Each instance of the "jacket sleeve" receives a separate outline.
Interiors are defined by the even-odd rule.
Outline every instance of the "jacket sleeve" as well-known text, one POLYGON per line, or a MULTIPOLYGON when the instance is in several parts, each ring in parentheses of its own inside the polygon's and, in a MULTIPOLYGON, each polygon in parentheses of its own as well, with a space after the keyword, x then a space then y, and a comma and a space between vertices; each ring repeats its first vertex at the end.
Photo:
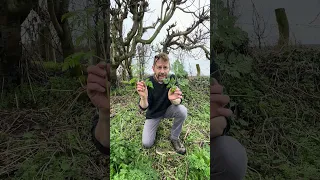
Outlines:
POLYGON ((93 118, 93 125, 91 131, 92 139, 93 143, 98 150, 102 153, 106 155, 110 155, 110 148, 105 147, 96 139, 95 134, 95 129, 99 120, 99 115, 100 114, 96 113, 93 118))

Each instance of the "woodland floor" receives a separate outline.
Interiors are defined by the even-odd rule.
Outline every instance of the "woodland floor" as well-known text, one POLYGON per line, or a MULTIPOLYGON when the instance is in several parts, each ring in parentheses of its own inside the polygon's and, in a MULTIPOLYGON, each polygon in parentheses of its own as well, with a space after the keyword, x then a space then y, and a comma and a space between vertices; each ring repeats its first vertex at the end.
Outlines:
MULTIPOLYGON (((101 155, 92 144, 90 131, 95 110, 78 81, 65 77, 51 77, 47 84, 26 84, 17 89, 13 89, 9 92, 1 92, 0 117, 0 179, 105 179, 109 175, 115 179, 176 179, 204 179, 209 170, 209 81, 205 78, 195 79, 190 82, 190 86, 183 89, 185 96, 185 104, 189 110, 188 117, 181 134, 188 151, 187 156, 181 156, 174 153, 168 137, 172 120, 165 120, 159 126, 156 143, 151 149, 142 149, 141 144, 141 136, 144 119, 144 114, 138 111, 137 106, 138 95, 129 87, 122 87, 112 92, 111 147, 111 158, 101 155), (110 173, 106 168, 110 161, 110 173)), ((254 56, 253 72, 239 79, 224 75, 223 84, 232 101, 231 105, 237 108, 237 116, 233 119, 232 128, 230 134, 239 140, 247 150, 249 161, 246 179, 318 179, 320 175, 320 121, 320 54, 319 50, 292 49, 282 52, 272 51, 258 54, 254 56)))

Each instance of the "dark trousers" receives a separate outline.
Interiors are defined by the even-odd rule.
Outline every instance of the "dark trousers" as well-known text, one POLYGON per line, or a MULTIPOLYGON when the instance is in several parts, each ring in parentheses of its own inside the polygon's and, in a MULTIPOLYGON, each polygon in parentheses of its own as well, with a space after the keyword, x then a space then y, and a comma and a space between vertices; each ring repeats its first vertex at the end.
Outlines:
POLYGON ((244 179, 246 173, 247 165, 247 154, 245 149, 235 138, 228 136, 220 136, 211 140, 210 158, 211 162, 211 171, 210 175, 212 180, 240 180, 244 179))

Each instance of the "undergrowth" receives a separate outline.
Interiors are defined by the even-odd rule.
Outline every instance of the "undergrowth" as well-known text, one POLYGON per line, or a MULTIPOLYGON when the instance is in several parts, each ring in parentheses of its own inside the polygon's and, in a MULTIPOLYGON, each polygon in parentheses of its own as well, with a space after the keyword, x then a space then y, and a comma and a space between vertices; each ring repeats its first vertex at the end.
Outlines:
POLYGON ((237 138, 247 149, 249 162, 249 166, 246 179, 317 179, 320 175, 319 147, 320 138, 319 134, 320 128, 319 120, 320 116, 319 109, 320 93, 319 89, 320 71, 319 65, 320 51, 311 49, 292 47, 281 51, 273 50, 256 52, 254 57, 253 72, 241 78, 233 78, 227 75, 223 81, 228 93, 231 97, 232 102, 238 106, 238 113, 237 118, 234 118, 231 134, 237 138))
POLYGON ((188 109, 188 116, 180 136, 186 147, 188 153, 184 156, 180 155, 175 152, 168 138, 169 137, 173 119, 164 119, 158 127, 156 141, 153 147, 145 150, 142 146, 142 134, 145 117, 145 112, 140 112, 137 105, 138 99, 138 95, 132 87, 117 92, 118 96, 112 96, 112 109, 113 117, 111 121, 111 144, 110 173, 111 179, 161 179, 165 178, 170 179, 209 179, 210 171, 210 149, 208 145, 209 141, 209 78, 200 78, 190 82, 190 87, 181 87, 185 99, 183 103, 188 109), (201 85, 197 86, 199 82, 199 80, 201 85))

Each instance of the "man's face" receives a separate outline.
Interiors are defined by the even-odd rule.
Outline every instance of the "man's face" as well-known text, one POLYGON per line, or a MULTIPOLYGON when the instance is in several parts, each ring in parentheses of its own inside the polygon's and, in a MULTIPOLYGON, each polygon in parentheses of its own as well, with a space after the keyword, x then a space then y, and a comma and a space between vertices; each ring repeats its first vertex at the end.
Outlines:
POLYGON ((157 81, 162 82, 163 82, 163 79, 167 78, 167 76, 170 70, 169 67, 169 61, 165 62, 160 58, 152 68, 153 68, 154 73, 157 80, 157 81))

